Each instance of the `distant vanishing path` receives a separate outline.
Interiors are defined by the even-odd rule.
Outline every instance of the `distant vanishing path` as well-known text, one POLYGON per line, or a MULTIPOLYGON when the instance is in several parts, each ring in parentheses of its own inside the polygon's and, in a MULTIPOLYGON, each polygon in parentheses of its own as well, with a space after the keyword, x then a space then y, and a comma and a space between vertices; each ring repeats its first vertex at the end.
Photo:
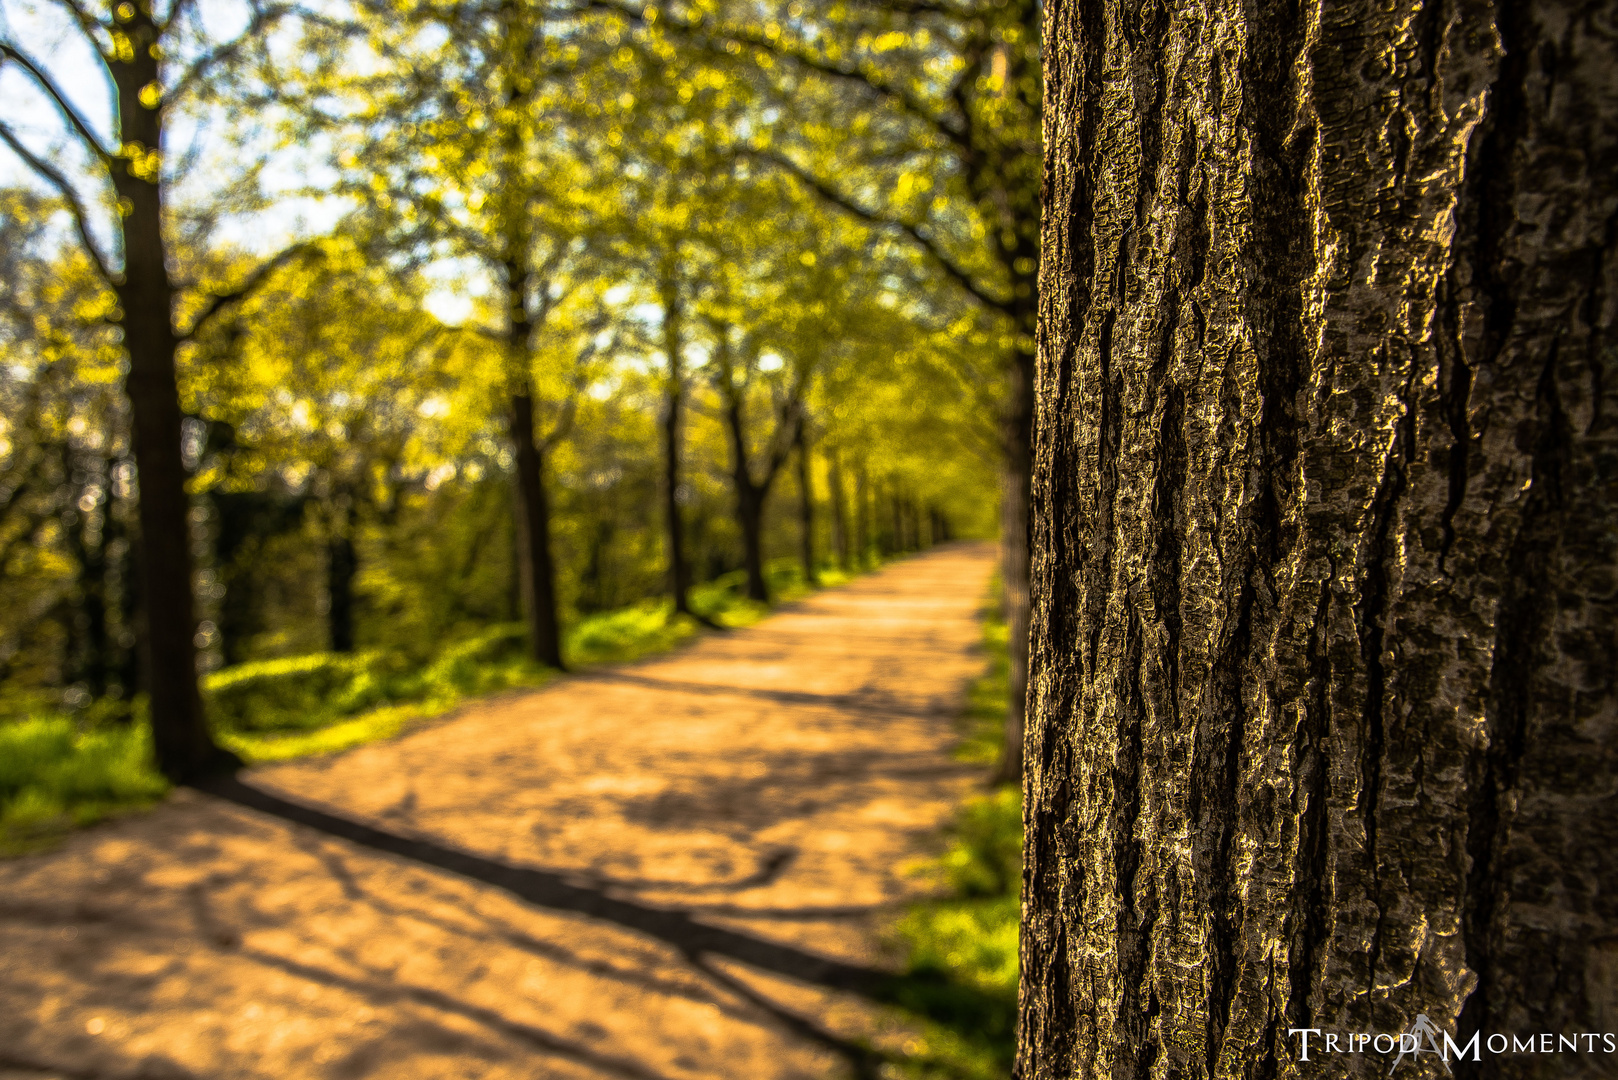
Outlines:
POLYGON ((905 865, 928 851, 975 774, 950 758, 963 691, 983 667, 978 616, 994 561, 988 545, 951 545, 791 606, 752 628, 710 637, 666 658, 565 678, 539 691, 487 701, 398 739, 331 757, 254 770, 217 795, 182 790, 158 808, 80 833, 56 852, 0 863, 0 1080, 53 1078, 438 1080, 451 1077, 805 1080, 848 1075, 861 1061, 851 1039, 892 1040, 864 996, 886 965, 872 931, 919 887, 905 865))

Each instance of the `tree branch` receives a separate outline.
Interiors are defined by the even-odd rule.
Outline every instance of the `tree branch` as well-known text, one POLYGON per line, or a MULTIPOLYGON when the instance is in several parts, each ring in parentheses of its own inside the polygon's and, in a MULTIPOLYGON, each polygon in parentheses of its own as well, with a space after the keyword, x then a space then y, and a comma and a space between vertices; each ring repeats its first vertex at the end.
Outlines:
POLYGON ((935 14, 962 19, 978 18, 980 14, 969 9, 931 0, 875 0, 875 2, 862 5, 893 13, 912 15, 919 14, 935 14))
POLYGON ((251 273, 239 287, 226 293, 213 296, 188 329, 178 336, 181 342, 193 339, 214 316, 226 305, 246 298, 259 288, 277 270, 294 260, 312 254, 318 256, 323 254, 315 244, 305 242, 292 245, 262 264, 251 273))
POLYGON ((54 187, 67 204, 82 243, 105 283, 112 285, 122 283, 122 275, 113 271, 94 243, 89 231, 86 212, 76 193, 60 171, 36 156, 21 143, 8 125, 0 120, 0 141, 4 141, 25 163, 54 187))
POLYGON ((78 136, 103 164, 109 164, 115 156, 102 145, 87 124, 69 104, 52 79, 28 57, 10 44, 0 42, 0 67, 5 60, 10 60, 24 69, 52 100, 78 136))
POLYGON ((575 395, 568 398, 564 403, 560 414, 550 432, 539 441, 539 448, 542 454, 548 454, 562 440, 570 434, 575 421, 578 401, 577 393, 582 391, 576 390, 575 395))
POLYGON ((163 96, 173 99, 178 99, 207 74, 208 70, 218 63, 232 58, 247 44, 264 30, 267 24, 291 13, 294 9, 287 5, 275 5, 257 9, 246 28, 235 38, 222 44, 195 60, 163 96))
POLYGON ((1012 302, 997 298, 977 283, 970 274, 945 254, 941 247, 916 224, 883 216, 860 205, 805 169, 783 156, 745 148, 741 152, 775 165, 818 194, 821 198, 869 224, 900 230, 927 253, 956 283, 987 308, 1007 314, 1012 314, 1012 302))
POLYGON ((79 25, 81 29, 94 47, 99 51, 101 46, 94 39, 94 31, 108 32, 111 28, 108 24, 95 17, 76 0, 52 0, 59 6, 67 10, 79 25))

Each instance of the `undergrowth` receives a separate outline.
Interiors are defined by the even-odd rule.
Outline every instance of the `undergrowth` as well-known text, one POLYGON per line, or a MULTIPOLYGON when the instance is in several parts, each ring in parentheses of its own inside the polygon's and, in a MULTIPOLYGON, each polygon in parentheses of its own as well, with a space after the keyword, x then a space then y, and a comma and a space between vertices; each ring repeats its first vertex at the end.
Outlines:
MULTIPOLYGON (((217 741, 252 764, 337 752, 393 736, 415 724, 445 714, 474 696, 540 686, 557 674, 525 657, 523 624, 506 622, 447 645, 424 664, 396 652, 325 653, 245 663, 211 673, 201 681, 206 708, 217 741)), ((150 805, 170 787, 154 767, 142 701, 132 710, 100 701, 71 713, 42 698, 11 699, 0 714, 0 856, 38 850, 76 828, 118 812, 150 805)), ((703 628, 697 620, 675 615, 665 599, 584 617, 566 630, 564 654, 577 669, 627 662, 673 649, 697 636, 703 628)), ((738 628, 762 619, 770 607, 744 599, 745 575, 737 571, 691 589, 691 608, 721 627, 738 628)), ((795 559, 773 561, 767 574, 773 597, 786 602, 809 593, 795 559)), ((819 584, 838 584, 848 576, 827 569, 819 584)))
MULTIPOLYGON (((891 936, 904 958, 902 974, 894 982, 889 1000, 922 1022, 920 1033, 882 1067, 885 1076, 998 1080, 1009 1078, 1015 1050, 1022 834, 1020 789, 1008 785, 965 802, 952 825, 947 851, 923 869, 940 879, 940 895, 912 906, 891 929, 891 936)), ((975 764, 992 765, 1000 753, 1007 698, 1007 627, 992 607, 985 612, 983 642, 990 659, 988 671, 970 687, 958 757, 975 764)))

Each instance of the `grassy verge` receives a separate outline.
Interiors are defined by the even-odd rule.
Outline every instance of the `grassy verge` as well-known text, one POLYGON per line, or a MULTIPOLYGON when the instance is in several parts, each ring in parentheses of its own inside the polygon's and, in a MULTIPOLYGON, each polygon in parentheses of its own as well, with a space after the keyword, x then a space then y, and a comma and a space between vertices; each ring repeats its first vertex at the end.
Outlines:
MULTIPOLYGON (((378 652, 303 656, 240 665, 206 676, 204 686, 217 741, 251 763, 262 763, 337 752, 397 735, 417 723, 446 714, 470 698, 499 691, 540 686, 557 674, 523 657, 521 624, 500 624, 448 646, 426 665, 413 665, 403 656, 378 652)), ((0 857, 41 849, 74 829, 121 811, 141 808, 163 797, 169 786, 152 765, 149 728, 137 707, 134 721, 110 719, 97 703, 71 716, 37 700, 10 709, 17 719, 0 721, 0 857)), ((675 649, 703 631, 698 621, 674 614, 666 599, 585 617, 567 630, 565 654, 578 669, 627 662, 675 649)), ((691 589, 692 608, 723 627, 738 628, 763 619, 770 607, 744 599, 745 575, 736 572, 691 589)), ((774 561, 767 572, 773 596, 785 602, 811 593, 794 559, 774 561)), ((820 585, 840 584, 849 575, 823 570, 820 585)))
MULTIPOLYGON (((906 1043, 903 1054, 890 1060, 883 1072, 894 1076, 1002 1080, 1009 1077, 1013 1059, 1018 973, 1018 939, 1020 916, 1021 792, 1007 786, 964 803, 952 827, 950 847, 926 869, 940 879, 941 895, 911 907, 892 928, 891 937, 905 958, 902 973, 893 985, 890 1001, 921 1023, 919 1035, 906 1043)), ((1006 626, 993 608, 985 613, 983 644, 991 659, 988 672, 970 688, 958 757, 987 766, 996 761, 1002 745, 1007 689, 1006 626)))
POLYGON ((166 793, 168 785, 151 765, 149 729, 142 723, 82 729, 75 720, 62 714, 31 717, 0 726, 0 855, 18 854, 45 846, 73 827, 89 824, 114 812, 147 805, 166 793))

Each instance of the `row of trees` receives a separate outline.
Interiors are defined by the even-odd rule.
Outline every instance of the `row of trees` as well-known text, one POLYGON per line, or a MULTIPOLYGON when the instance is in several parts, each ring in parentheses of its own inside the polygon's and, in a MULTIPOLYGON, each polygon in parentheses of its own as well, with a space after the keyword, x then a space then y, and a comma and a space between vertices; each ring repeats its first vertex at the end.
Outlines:
MULTIPOLYGON (((214 42, 192 6, 87 8, 65 0, 63 9, 96 50, 116 101, 111 132, 98 132, 46 67, 13 41, 0 48, 60 115, 79 152, 45 155, 9 120, 0 135, 42 185, 7 193, 6 383, 5 573, 30 587, 8 590, 6 657, 12 679, 91 698, 138 687, 149 695, 159 761, 176 778, 227 763, 211 743, 196 688, 197 659, 230 662, 316 644, 294 615, 317 595, 330 648, 348 649, 393 629, 523 613, 536 659, 561 666, 561 627, 571 613, 655 592, 662 576, 683 612, 694 580, 740 565, 751 597, 766 597, 765 557, 791 542, 810 577, 828 548, 846 563, 960 529, 982 530, 1005 350, 1021 341, 991 304, 978 203, 934 195, 914 160, 939 148, 900 131, 887 104, 850 95, 845 82, 777 26, 651 9, 357 5, 339 14, 256 7, 238 36, 214 42), (224 244, 222 228, 265 204, 262 167, 290 145, 338 147, 308 191, 351 208, 337 232, 264 257, 224 244), (872 154, 900 167, 892 222, 855 198, 880 178, 863 157, 849 195, 821 182, 815 166, 835 172, 840 134, 785 113, 817 98, 849 115, 872 154), (208 165, 165 153, 167 125, 207 117, 247 169, 206 195, 187 179, 208 165), (431 316, 426 269, 450 260, 484 290, 454 327, 431 316), (791 514, 768 510, 790 462, 797 499, 791 514), (137 675, 127 646, 138 635, 146 661, 137 675), (458 563, 447 579, 421 571, 458 563)), ((863 51, 883 51, 864 29, 798 14, 794 34, 849 33, 863 51)), ((930 71, 951 54, 921 47, 910 62, 930 71)))

